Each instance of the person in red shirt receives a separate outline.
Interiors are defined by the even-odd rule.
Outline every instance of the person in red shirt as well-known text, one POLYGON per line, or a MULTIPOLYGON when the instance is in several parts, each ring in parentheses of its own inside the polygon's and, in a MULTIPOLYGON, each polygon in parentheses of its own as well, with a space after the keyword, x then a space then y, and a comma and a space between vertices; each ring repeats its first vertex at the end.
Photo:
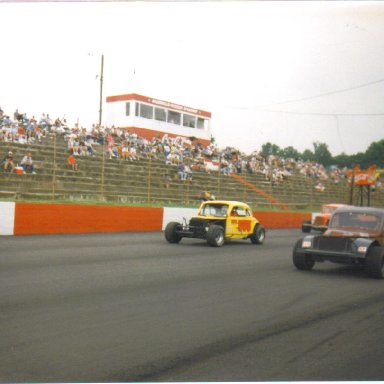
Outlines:
POLYGON ((78 169, 78 165, 76 160, 74 156, 72 155, 74 154, 72 154, 68 156, 67 160, 67 164, 70 165, 73 171, 77 171, 78 169))

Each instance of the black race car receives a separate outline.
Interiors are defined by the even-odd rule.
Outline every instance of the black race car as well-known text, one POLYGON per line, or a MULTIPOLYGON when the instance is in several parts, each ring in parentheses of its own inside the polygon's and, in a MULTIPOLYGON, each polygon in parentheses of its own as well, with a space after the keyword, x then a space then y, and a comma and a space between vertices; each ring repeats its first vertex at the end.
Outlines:
POLYGON ((384 209, 380 208, 358 207, 345 206, 334 212, 330 220, 329 227, 323 234, 315 235, 308 235, 297 241, 293 249, 293 263, 299 270, 311 270, 317 262, 329 261, 334 263, 359 265, 365 268, 369 276, 376 278, 383 278, 384 274, 384 209))

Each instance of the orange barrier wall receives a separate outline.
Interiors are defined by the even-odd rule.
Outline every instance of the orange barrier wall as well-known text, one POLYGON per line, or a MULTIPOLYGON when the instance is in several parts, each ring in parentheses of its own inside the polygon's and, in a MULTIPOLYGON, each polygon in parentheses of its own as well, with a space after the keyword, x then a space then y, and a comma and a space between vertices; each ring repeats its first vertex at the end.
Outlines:
POLYGON ((305 220, 311 220, 312 216, 312 213, 292 212, 278 212, 258 211, 254 211, 253 213, 255 217, 259 220, 261 224, 267 228, 301 228, 302 222, 305 220))
MULTIPOLYGON (((112 232, 145 231, 161 231, 165 224, 164 219, 168 216, 164 213, 168 210, 177 210, 177 208, 160 208, 116 206, 99 206, 68 204, 60 204, 16 203, 15 207, 13 235, 50 234, 112 232)), ((255 211, 254 214, 267 229, 278 228, 301 228, 303 220, 311 220, 311 213, 255 211)))
POLYGON ((161 230, 163 212, 162 208, 133 207, 119 206, 95 206, 68 204, 48 204, 16 203, 15 216, 14 235, 39 234, 89 233, 98 232, 115 232, 138 231, 157 231, 161 230))

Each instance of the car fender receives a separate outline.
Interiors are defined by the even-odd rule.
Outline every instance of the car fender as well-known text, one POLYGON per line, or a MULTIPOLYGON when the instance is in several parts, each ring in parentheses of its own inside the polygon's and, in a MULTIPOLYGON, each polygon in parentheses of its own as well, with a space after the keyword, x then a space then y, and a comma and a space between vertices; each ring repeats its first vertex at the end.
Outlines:
POLYGON ((251 221, 250 235, 251 234, 253 233, 255 228, 257 224, 260 224, 261 225, 257 219, 255 217, 254 220, 251 221))
POLYGON ((311 241, 313 244, 313 241, 316 236, 317 235, 307 235, 303 237, 303 241, 311 241))
POLYGON ((303 249, 309 249, 313 248, 314 240, 317 236, 315 235, 307 235, 303 237, 302 240, 300 248, 303 249))
POLYGON ((356 238, 353 242, 356 248, 356 252, 360 254, 367 254, 368 250, 373 244, 377 244, 377 242, 375 239, 363 238, 356 238))

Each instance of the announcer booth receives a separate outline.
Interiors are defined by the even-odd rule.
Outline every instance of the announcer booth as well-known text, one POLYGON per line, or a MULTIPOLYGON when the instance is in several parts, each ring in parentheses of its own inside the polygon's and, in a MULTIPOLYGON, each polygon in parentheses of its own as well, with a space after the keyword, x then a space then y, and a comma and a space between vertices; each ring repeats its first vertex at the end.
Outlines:
POLYGON ((210 144, 211 140, 211 131, 210 127, 211 113, 209 112, 141 95, 133 93, 120 95, 106 97, 106 125, 129 130, 130 133, 135 133, 140 136, 145 138, 150 139, 157 135, 163 136, 166 134, 170 137, 175 137, 179 136, 189 138, 194 137, 196 141, 205 146, 210 144))

